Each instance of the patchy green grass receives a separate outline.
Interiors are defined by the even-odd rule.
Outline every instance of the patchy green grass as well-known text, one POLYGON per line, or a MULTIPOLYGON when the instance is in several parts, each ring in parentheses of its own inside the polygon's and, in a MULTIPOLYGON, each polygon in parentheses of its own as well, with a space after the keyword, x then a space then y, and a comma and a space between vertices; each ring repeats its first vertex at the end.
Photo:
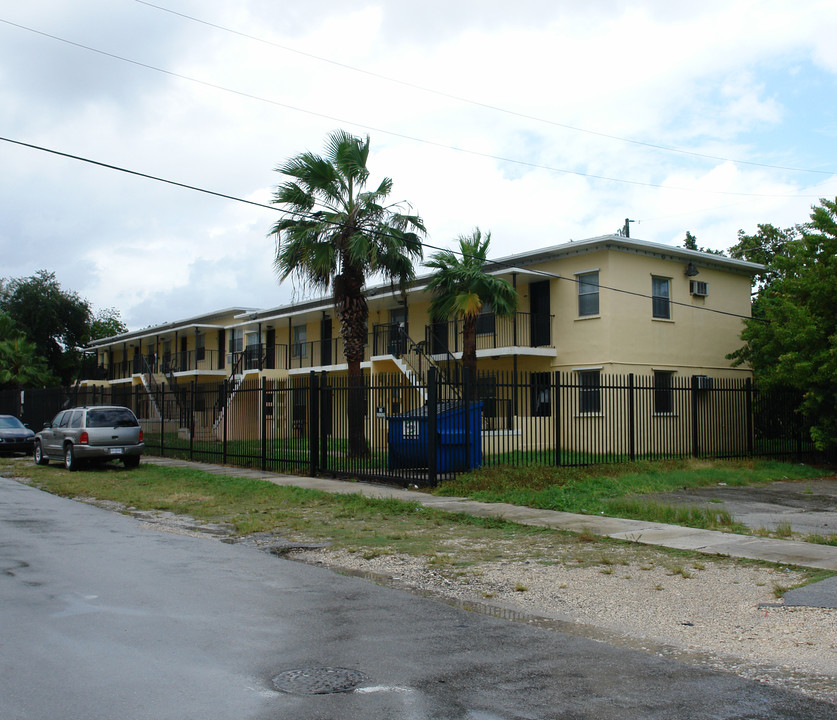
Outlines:
POLYGON ((778 480, 799 480, 822 476, 822 471, 809 466, 765 460, 738 460, 716 461, 687 459, 578 467, 551 467, 543 466, 482 468, 443 482, 433 492, 440 495, 459 495, 486 502, 503 502, 532 507, 586 514, 600 514, 685 525, 702 528, 744 531, 726 511, 671 507, 644 499, 642 495, 669 492, 685 488, 758 485, 778 480))
POLYGON ((744 534, 751 532, 745 525, 735 521, 732 515, 725 510, 687 505, 669 505, 659 502, 632 497, 610 500, 605 503, 607 515, 669 524, 673 524, 704 529, 721 529, 744 534))
POLYGON ((394 552, 440 558, 449 557, 451 565, 463 562, 463 553, 476 560, 498 556, 498 545, 518 545, 524 554, 536 540, 548 537, 558 545, 578 543, 572 534, 519 526, 512 523, 425 508, 419 502, 371 498, 358 494, 331 494, 315 490, 277 485, 263 480, 212 474, 196 468, 171 467, 144 463, 134 470, 124 470, 121 465, 92 466, 71 474, 58 465, 35 466, 30 459, 0 459, 0 474, 25 480, 35 486, 58 495, 75 498, 93 498, 121 503, 127 508, 164 511, 190 516, 200 521, 228 523, 239 536, 260 532, 275 533, 292 540, 329 542, 335 547, 371 556, 394 552), (447 542, 458 551, 456 555, 444 548, 447 542))

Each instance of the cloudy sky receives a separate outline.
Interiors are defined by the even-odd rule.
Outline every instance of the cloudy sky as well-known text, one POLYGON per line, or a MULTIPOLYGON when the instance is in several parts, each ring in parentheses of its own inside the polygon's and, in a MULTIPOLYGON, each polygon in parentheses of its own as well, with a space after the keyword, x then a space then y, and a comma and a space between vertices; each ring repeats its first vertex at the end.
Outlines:
MULTIPOLYGON (((252 0, 33 0, 0 5, 0 137, 269 205, 278 163, 305 150, 323 152, 326 134, 337 128, 372 137, 371 179, 394 178, 392 199, 407 201, 426 221, 429 243, 443 247, 475 226, 491 231, 493 257, 615 232, 631 217, 631 236, 680 246, 688 229, 708 248, 725 249, 736 242, 736 233, 768 222, 784 227, 805 221, 818 198, 837 196, 837 4, 833 0, 684 2, 596 0, 430 0, 308 1, 252 0)), ((268 233, 277 211, 227 200, 5 142, 0 140, 0 277, 23 277, 45 268, 98 309, 116 307, 132 330, 235 305, 268 308, 300 298, 291 283, 279 287, 272 268, 275 245, 268 233)))

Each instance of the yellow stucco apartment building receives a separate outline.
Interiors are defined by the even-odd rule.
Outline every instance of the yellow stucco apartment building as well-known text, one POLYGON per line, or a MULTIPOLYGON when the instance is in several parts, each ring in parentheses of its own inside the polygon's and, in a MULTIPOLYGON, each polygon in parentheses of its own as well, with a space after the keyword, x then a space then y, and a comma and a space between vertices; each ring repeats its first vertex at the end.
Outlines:
MULTIPOLYGON (((487 264, 486 270, 511 282, 519 296, 518 312, 511 318, 495 317, 488 307, 478 321, 478 372, 490 379, 479 382, 486 431, 522 432, 522 442, 530 444, 520 418, 554 414, 538 408, 538 383, 550 373, 560 372, 579 379, 581 397, 573 415, 603 415, 594 391, 607 376, 631 374, 648 378, 662 392, 682 379, 701 378, 702 382, 751 376, 747 367, 733 367, 727 355, 740 347, 743 319, 750 316, 751 281, 758 264, 612 234, 501 258, 487 264), (526 378, 527 389, 511 397, 489 381, 506 373, 526 378)), ((140 393, 164 384, 217 384, 227 379, 233 388, 256 386, 264 380, 280 385, 312 371, 345 377, 347 369, 331 297, 325 297, 270 309, 230 308, 93 342, 87 349, 96 356, 81 384, 129 388, 140 393)), ((462 322, 430 322, 427 277, 420 277, 403 293, 389 284, 368 287, 369 333, 363 367, 370 378, 401 375, 406 386, 424 384, 429 366, 449 371, 462 356, 462 322)), ((401 395, 382 410, 387 414, 427 400, 424 393, 401 395)), ((659 391, 656 414, 676 414, 659 391)), ((551 429, 536 436, 551 437, 551 429)))

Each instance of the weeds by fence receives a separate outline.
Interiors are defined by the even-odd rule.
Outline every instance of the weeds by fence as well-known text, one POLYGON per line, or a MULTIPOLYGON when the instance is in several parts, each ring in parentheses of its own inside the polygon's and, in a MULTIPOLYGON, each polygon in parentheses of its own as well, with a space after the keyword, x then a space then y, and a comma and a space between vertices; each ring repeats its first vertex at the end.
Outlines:
POLYGON ((365 452, 352 454, 349 446, 348 395, 351 391, 347 377, 315 373, 268 380, 255 373, 220 383, 136 383, 110 386, 0 393, 0 411, 19 415, 36 430, 65 406, 115 404, 130 406, 142 421, 148 453, 259 468, 272 471, 375 479, 422 486, 472 467, 499 465, 580 465, 623 462, 646 458, 766 456, 801 459, 812 452, 803 418, 798 414, 799 396, 792 391, 761 391, 748 380, 662 375, 610 376, 598 373, 483 373, 472 379, 456 374, 437 377, 432 367, 424 383, 403 374, 365 376, 363 387, 365 452))

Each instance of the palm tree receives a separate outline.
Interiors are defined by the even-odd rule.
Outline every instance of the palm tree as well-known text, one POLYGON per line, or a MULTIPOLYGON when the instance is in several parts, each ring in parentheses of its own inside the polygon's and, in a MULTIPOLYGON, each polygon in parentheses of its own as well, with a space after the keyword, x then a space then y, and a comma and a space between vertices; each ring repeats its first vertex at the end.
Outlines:
POLYGON ((490 308, 495 315, 508 318, 516 313, 518 297, 516 291, 507 281, 487 273, 484 267, 491 238, 490 231, 483 236, 478 227, 471 234, 458 236, 459 251, 445 250, 435 253, 425 265, 436 271, 427 286, 433 294, 429 312, 433 321, 461 318, 463 322, 463 366, 471 378, 475 378, 476 366, 476 334, 478 317, 484 308, 490 308))
POLYGON ((363 140, 339 129, 328 136, 325 157, 306 152, 290 159, 275 169, 289 178, 275 189, 273 203, 283 206, 284 215, 269 231, 279 240, 274 265, 281 281, 293 275, 305 286, 323 292, 332 291, 349 374, 348 413, 350 454, 357 456, 368 452, 363 430, 363 382, 361 368, 367 336, 368 310, 364 287, 369 276, 377 276, 402 286, 415 277, 413 262, 422 258, 421 236, 426 232, 420 216, 402 212, 404 203, 386 204, 393 185, 391 178, 384 178, 375 189, 367 190, 369 137, 363 140))

